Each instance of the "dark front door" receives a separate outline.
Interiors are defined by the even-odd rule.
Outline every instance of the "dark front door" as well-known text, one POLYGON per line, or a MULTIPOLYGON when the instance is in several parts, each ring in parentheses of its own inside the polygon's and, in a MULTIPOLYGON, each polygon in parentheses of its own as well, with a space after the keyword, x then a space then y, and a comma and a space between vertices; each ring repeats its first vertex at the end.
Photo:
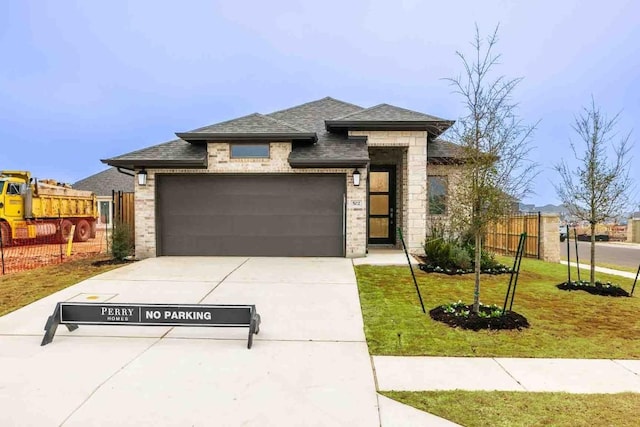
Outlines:
POLYGON ((395 183, 396 171, 395 166, 371 166, 369 176, 369 243, 376 244, 395 244, 395 225, 396 205, 395 183))

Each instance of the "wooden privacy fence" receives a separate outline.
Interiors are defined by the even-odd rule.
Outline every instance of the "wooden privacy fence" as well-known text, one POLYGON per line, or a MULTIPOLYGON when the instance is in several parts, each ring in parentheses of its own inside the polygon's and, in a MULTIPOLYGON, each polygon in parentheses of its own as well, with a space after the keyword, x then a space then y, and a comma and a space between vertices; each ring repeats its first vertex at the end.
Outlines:
POLYGON ((130 229, 132 237, 135 233, 134 210, 134 193, 132 192, 112 191, 113 211, 113 219, 115 224, 126 224, 130 229))
POLYGON ((521 233, 527 233, 527 237, 525 243, 524 256, 531 258, 540 258, 540 244, 542 236, 540 230, 541 220, 541 216, 540 212, 527 213, 513 214, 489 225, 488 230, 485 236, 484 248, 492 252, 503 254, 515 254, 518 248, 519 238, 521 233))

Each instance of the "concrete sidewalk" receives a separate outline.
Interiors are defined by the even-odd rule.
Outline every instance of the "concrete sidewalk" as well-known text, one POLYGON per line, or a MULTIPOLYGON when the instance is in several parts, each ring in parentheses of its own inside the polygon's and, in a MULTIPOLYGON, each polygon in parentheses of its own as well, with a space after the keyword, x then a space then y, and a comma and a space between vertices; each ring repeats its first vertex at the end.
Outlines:
MULTIPOLYGON (((366 257, 360 258, 352 258, 353 265, 378 265, 382 266, 387 265, 403 265, 408 266, 407 257, 404 251, 402 250, 390 248, 391 249, 374 248, 376 249, 370 249, 366 257)), ((410 254, 409 259, 416 269, 420 261, 410 254)))
MULTIPOLYGON (((597 272, 624 277, 626 278, 635 279, 637 273, 634 273, 596 266, 595 271, 597 272)), ((578 264, 581 271, 590 271, 590 264, 583 264, 578 264)), ((566 261, 560 261, 561 264, 566 265, 569 263, 566 261)), ((571 261, 571 267, 576 267, 576 263, 571 261)))
POLYGON ((383 391, 417 391, 440 390, 486 390, 542 392, 599 393, 640 392, 640 360, 565 359, 517 358, 413 357, 373 356, 378 388, 383 391))

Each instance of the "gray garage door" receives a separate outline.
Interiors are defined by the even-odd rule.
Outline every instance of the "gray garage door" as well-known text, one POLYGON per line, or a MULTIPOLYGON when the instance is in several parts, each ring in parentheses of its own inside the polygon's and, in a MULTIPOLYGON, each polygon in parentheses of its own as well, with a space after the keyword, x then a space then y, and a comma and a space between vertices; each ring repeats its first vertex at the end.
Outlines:
POLYGON ((157 188, 158 254, 163 255, 235 255, 258 256, 344 256, 343 225, 343 213, 345 185, 345 175, 157 175, 157 188))

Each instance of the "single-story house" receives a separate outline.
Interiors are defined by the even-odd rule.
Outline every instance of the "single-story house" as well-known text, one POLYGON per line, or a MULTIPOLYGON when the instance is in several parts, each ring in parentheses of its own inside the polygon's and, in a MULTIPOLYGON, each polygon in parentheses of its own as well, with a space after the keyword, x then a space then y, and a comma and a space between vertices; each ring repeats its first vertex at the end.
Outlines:
POLYGON ((454 121, 386 104, 366 108, 329 97, 267 114, 258 113, 176 134, 178 139, 104 160, 106 164, 135 171, 139 177, 135 183, 135 255, 140 258, 169 255, 296 256, 332 256, 363 257, 371 246, 401 247, 397 228, 401 230, 409 251, 420 252, 431 220, 446 216, 451 177, 459 168, 456 145, 438 138, 454 121))
POLYGON ((98 225, 111 225, 113 222, 113 191, 130 192, 134 192, 134 177, 121 172, 114 167, 108 169, 83 179, 71 185, 75 189, 91 191, 97 196, 99 214, 98 225))

